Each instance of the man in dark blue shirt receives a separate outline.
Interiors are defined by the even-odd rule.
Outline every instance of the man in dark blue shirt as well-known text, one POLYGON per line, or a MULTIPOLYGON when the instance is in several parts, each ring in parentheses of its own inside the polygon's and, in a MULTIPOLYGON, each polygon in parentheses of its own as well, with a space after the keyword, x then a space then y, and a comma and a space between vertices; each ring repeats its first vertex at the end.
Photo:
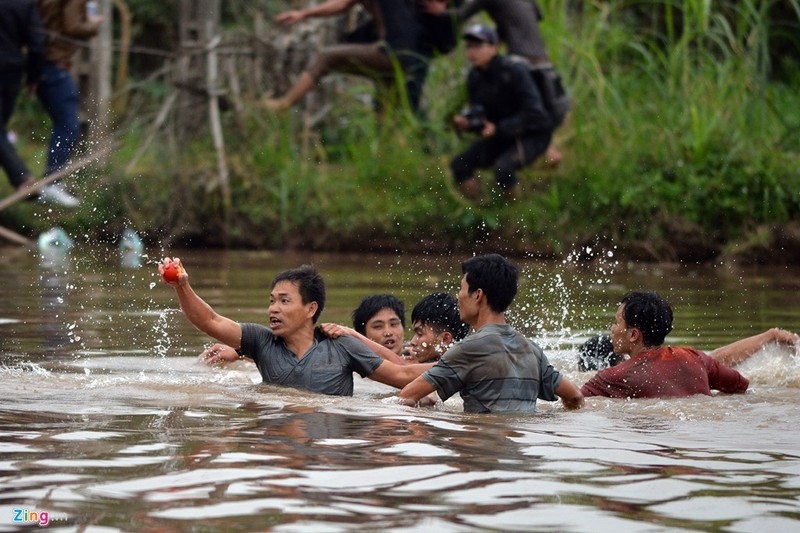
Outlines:
POLYGON ((583 396, 575 384, 554 369, 540 347, 506 323, 505 313, 517 293, 519 275, 517 267, 497 253, 467 259, 462 264, 463 275, 457 301, 460 320, 474 328, 474 332, 447 350, 435 366, 404 387, 400 394, 400 401, 407 405, 418 405, 421 400, 428 404, 432 392, 436 391, 443 401, 458 392, 464 400, 464 412, 535 412, 537 399, 553 401, 560 397, 566 409, 579 409, 583 404, 583 396))

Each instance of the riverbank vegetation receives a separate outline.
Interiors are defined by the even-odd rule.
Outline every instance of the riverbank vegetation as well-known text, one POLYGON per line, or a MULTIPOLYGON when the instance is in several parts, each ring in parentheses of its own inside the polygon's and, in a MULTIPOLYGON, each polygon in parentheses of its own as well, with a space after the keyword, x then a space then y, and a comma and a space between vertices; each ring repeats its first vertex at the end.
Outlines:
MULTIPOLYGON (((450 116, 462 97, 465 63, 461 49, 434 61, 426 86, 424 121, 400 105, 375 114, 370 82, 357 78, 345 78, 323 114, 306 112, 302 106, 285 115, 272 115, 258 104, 259 94, 243 101, 243 109, 222 112, 231 205, 220 192, 213 140, 206 130, 179 144, 162 138, 140 153, 149 138, 143 111, 117 117, 118 149, 102 167, 74 180, 87 202, 77 212, 44 212, 30 203, 3 212, 1 222, 32 234, 56 222, 90 239, 112 239, 128 224, 152 241, 168 245, 432 252, 498 250, 507 253, 555 257, 585 246, 615 247, 621 255, 640 260, 705 261, 725 259, 754 262, 798 262, 800 252, 800 1, 700 1, 641 3, 538 0, 545 16, 541 32, 573 98, 573 110, 554 138, 565 159, 555 170, 536 165, 522 172, 522 192, 513 203, 496 198, 484 205, 469 204, 456 192, 448 169, 449 159, 469 141, 449 128, 450 116)), ((13 129, 46 133, 37 104, 21 101, 13 129)), ((156 111, 165 88, 144 81, 136 87, 149 106, 156 111)), ((42 160, 43 143, 21 146, 30 160, 42 160)), ((493 180, 489 172, 481 177, 486 187, 493 180)), ((277 7, 264 8, 270 17, 277 7)))

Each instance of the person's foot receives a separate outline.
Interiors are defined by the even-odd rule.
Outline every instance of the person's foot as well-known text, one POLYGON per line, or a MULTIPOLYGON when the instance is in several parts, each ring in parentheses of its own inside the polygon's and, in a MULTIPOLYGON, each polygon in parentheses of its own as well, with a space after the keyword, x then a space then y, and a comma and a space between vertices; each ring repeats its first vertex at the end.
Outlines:
POLYGON ((474 201, 479 201, 482 197, 482 193, 480 185, 478 181, 474 178, 470 178, 460 183, 459 186, 462 194, 468 199, 474 201))
POLYGON ((544 157, 544 166, 547 168, 554 168, 558 166, 561 162, 563 158, 562 154, 556 147, 550 146, 547 150, 544 157))
POLYGON ((76 197, 68 193, 60 183, 55 183, 42 188, 39 194, 39 201, 45 203, 53 203, 70 208, 76 207, 80 204, 80 200, 76 197))

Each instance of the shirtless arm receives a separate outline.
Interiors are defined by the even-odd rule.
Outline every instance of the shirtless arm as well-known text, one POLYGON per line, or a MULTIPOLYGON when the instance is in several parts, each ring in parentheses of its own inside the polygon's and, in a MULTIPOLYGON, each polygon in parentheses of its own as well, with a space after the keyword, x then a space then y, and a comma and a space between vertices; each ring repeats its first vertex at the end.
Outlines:
POLYGON ((732 367, 737 365, 747 359, 766 345, 772 342, 794 346, 800 344, 800 339, 797 334, 777 328, 773 328, 754 336, 738 340, 732 343, 714 350, 707 354, 720 363, 728 367, 732 367))
MULTIPOLYGON (((178 276, 177 281, 168 282, 162 278, 165 283, 174 287, 183 313, 194 326, 208 335, 227 345, 237 348, 241 346, 242 329, 239 323, 218 314, 203 300, 196 294, 189 283, 189 275, 184 269, 178 276)), ((165 258, 159 265, 159 272, 163 273, 164 268, 173 262, 182 267, 179 259, 173 259, 165 258)))

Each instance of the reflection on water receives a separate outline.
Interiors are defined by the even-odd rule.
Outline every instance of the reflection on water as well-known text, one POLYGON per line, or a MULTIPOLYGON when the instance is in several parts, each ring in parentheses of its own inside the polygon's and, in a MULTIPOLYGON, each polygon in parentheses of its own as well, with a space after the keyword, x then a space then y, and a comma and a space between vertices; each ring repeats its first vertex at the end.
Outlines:
MULTIPOLYGON (((0 530, 26 530, 35 522, 14 519, 48 513, 49 526, 112 531, 345 531, 474 531, 479 530, 542 531, 797 530, 800 525, 800 432, 797 425, 800 384, 799 356, 771 347, 740 367, 753 381, 748 395, 629 401, 592 398, 585 410, 572 413, 542 401, 538 415, 469 415, 454 398, 433 410, 414 410, 393 403, 393 388, 358 378, 353 398, 330 397, 261 384, 256 369, 245 362, 212 369, 195 361, 206 339, 179 316, 170 289, 156 285, 152 269, 118 269, 118 258, 78 257, 71 269, 55 273, 38 269, 34 259, 0 254, 0 272, 7 281, 0 294, 0 530)), ((627 290, 652 286, 671 296, 679 319, 674 336, 708 349, 772 325, 797 329, 797 275, 668 269, 611 271, 534 263, 527 265, 522 297, 513 314, 516 323, 547 346, 552 362, 579 384, 589 377, 575 369, 575 346, 610 322, 618 297, 627 290)), ((312 257, 325 275, 331 292, 323 320, 347 321, 350 309, 367 293, 394 292, 409 304, 433 290, 456 290, 458 260, 443 259, 312 257)), ((243 320, 263 320, 268 282, 277 271, 310 258, 247 254, 183 254, 196 287, 221 313, 243 320)))

